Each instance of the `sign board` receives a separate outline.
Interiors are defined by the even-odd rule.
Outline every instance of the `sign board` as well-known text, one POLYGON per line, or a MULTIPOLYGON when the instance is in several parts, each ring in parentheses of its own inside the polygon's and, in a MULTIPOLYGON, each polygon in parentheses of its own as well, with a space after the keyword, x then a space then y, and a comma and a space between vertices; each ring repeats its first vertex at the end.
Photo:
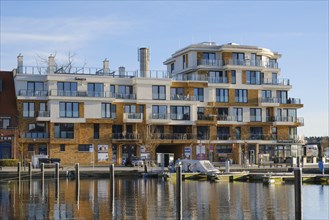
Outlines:
POLYGON ((190 159, 191 157, 191 147, 185 147, 184 152, 184 154, 186 159, 190 159))
POLYGON ((108 145, 98 145, 98 159, 99 163, 101 161, 108 161, 108 145))
POLYGON ((197 145, 196 148, 196 154, 197 160, 202 160, 206 159, 205 150, 205 145, 197 145))
POLYGON ((91 145, 89 145, 89 152, 94 152, 94 147, 91 143, 91 145))

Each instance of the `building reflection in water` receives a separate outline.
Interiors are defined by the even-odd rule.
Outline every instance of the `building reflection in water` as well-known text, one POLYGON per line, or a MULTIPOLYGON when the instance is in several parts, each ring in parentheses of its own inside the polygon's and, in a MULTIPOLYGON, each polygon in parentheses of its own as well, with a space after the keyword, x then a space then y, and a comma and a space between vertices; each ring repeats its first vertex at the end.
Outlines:
MULTIPOLYGON (((115 178, 115 196, 112 202, 110 190, 110 183, 109 179, 81 180, 80 189, 76 188, 75 180, 60 180, 58 187, 55 179, 45 180, 43 188, 41 180, 21 181, 19 190, 18 182, 0 183, 0 209, 2 214, 1 219, 43 219, 47 218, 52 219, 120 219, 124 218, 143 219, 153 219, 157 218, 173 219, 177 217, 176 208, 175 183, 170 181, 166 182, 160 179, 115 178)), ((294 219, 294 186, 290 184, 281 184, 265 185, 261 183, 223 182, 216 183, 193 181, 183 181, 183 218, 224 219, 294 219)), ((328 207, 328 199, 329 186, 315 186, 305 192, 304 196, 309 194, 316 203, 328 207), (313 190, 317 187, 323 187, 319 190, 313 190)), ((326 215, 317 209, 317 213, 307 213, 306 216, 317 216, 321 217, 326 215)), ((312 202, 305 203, 304 207, 307 212, 312 212, 312 202)), ((308 189, 309 185, 302 188, 308 189)))

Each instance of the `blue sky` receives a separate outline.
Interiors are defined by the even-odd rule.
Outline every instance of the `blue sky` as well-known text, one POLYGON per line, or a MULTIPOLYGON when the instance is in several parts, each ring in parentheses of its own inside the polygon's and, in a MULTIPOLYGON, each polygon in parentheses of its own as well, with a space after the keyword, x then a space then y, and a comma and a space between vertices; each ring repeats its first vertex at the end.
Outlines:
POLYGON ((58 60, 67 58, 68 52, 75 53, 75 65, 85 65, 91 67, 101 67, 103 59, 108 58, 112 69, 116 69, 120 66, 125 66, 127 70, 137 70, 139 66, 137 60, 137 48, 146 46, 151 48, 151 58, 150 69, 164 70, 163 61, 170 57, 175 51, 192 43, 207 41, 213 41, 222 44, 232 42, 249 45, 264 47, 282 54, 279 64, 281 68, 281 78, 289 78, 293 86, 288 96, 295 98, 301 98, 305 108, 298 111, 298 117, 304 117, 305 127, 299 128, 298 133, 310 136, 320 136, 329 134, 328 107, 328 13, 329 9, 328 1, 270 1, 266 2, 254 1, 193 1, 187 2, 159 1, 155 2, 143 1, 69 1, 7 1, 1 0, 0 53, 0 70, 12 70, 16 65, 16 56, 21 52, 24 57, 24 64, 31 66, 36 65, 36 59, 40 56, 45 58, 55 53, 58 60))

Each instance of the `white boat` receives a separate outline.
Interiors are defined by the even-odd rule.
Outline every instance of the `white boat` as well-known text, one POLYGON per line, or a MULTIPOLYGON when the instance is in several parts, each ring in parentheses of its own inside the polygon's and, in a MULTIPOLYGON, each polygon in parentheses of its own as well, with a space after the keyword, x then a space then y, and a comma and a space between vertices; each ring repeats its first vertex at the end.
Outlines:
POLYGON ((208 160, 194 160, 184 159, 177 162, 180 163, 182 166, 182 172, 196 172, 209 175, 214 174, 218 174, 221 172, 216 168, 214 167, 212 163, 208 160))

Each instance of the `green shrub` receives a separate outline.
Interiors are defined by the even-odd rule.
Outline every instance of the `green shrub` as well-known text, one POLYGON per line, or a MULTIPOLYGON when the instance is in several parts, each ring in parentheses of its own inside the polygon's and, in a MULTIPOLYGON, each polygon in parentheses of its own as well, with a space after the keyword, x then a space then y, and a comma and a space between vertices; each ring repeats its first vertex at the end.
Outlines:
POLYGON ((0 166, 17 166, 18 162, 18 160, 16 159, 0 159, 0 166))

